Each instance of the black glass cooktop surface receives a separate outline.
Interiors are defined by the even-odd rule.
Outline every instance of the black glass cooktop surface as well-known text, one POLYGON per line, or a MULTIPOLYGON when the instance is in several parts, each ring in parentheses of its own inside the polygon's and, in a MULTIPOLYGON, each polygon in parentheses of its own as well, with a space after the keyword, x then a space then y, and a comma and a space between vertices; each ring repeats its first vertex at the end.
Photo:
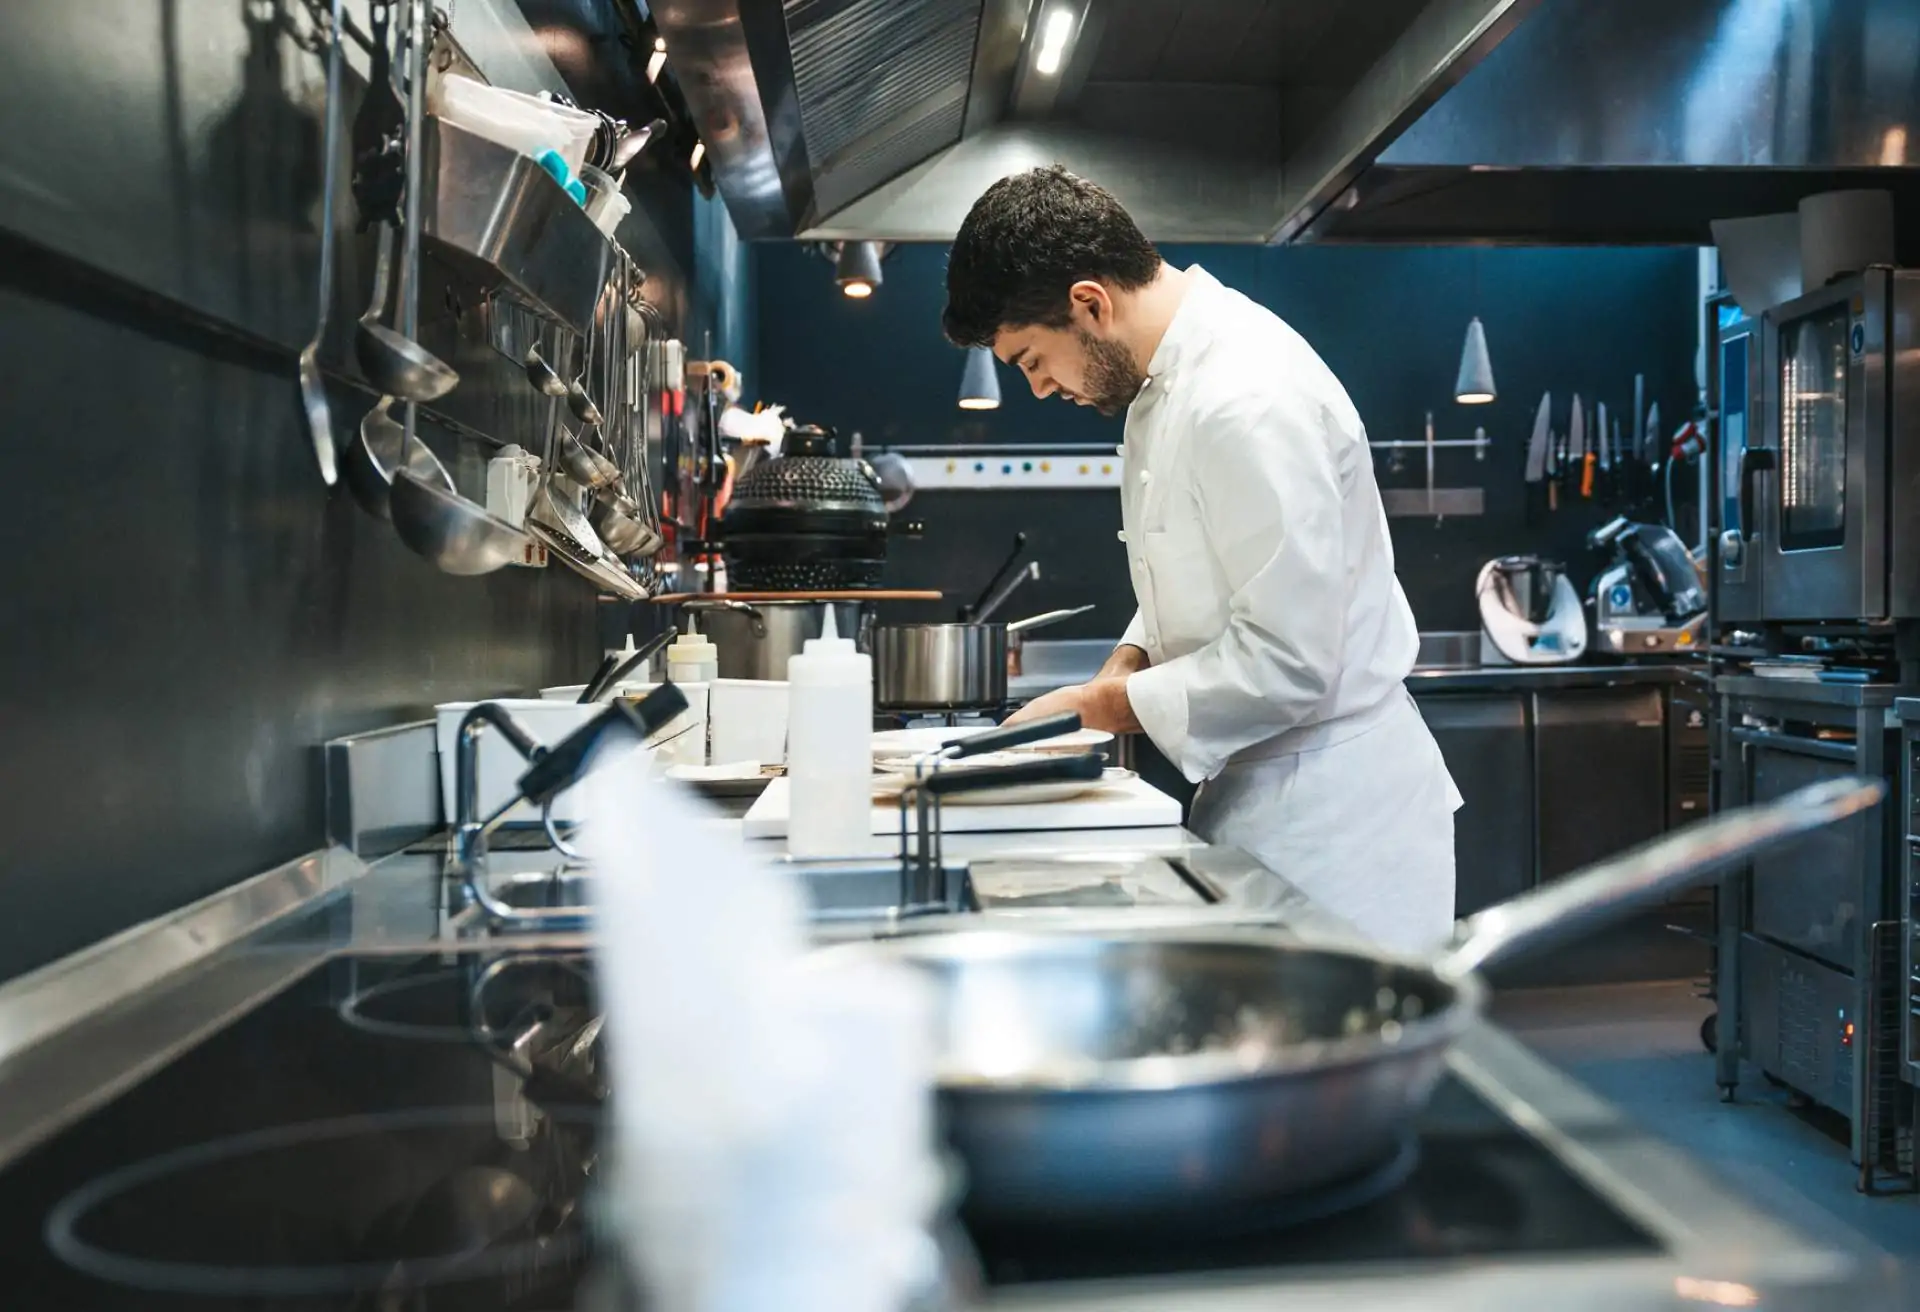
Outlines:
MULTIPOLYGON (((590 972, 583 956, 470 954, 333 958, 0 1172, 0 1250, 7 1254, 8 1310, 265 1308, 542 1310, 604 1307, 591 1247, 605 1086, 590 972)), ((1035 1234, 973 1236, 992 1286, 1224 1269, 1460 1260, 1492 1255, 1650 1253, 1656 1245, 1461 1083, 1444 1083, 1405 1154, 1366 1177, 1267 1215, 1087 1240, 1035 1234)))

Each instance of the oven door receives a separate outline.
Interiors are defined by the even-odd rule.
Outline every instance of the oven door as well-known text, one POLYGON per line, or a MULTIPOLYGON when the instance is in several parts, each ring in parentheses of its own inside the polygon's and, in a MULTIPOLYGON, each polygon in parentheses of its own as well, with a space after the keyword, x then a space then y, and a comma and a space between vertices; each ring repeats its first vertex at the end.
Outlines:
POLYGON ((1762 554, 1756 543, 1761 514, 1759 496, 1766 457, 1750 452, 1749 439, 1765 429, 1760 419, 1764 403, 1761 323, 1753 319, 1743 319, 1722 328, 1718 344, 1718 448, 1716 455, 1721 502, 1714 577, 1716 616, 1722 624, 1762 620, 1762 554))
POLYGON ((1877 619, 1888 615, 1887 503, 1889 451, 1884 367, 1889 271, 1871 270, 1769 311, 1763 333, 1765 449, 1772 452, 1758 481, 1770 485, 1759 528, 1764 612, 1770 620, 1877 619))
MULTIPOLYGON (((1868 863, 1876 860, 1882 833, 1878 809, 1823 828, 1756 858, 1752 864, 1750 927, 1754 933, 1850 973, 1858 973, 1863 894, 1868 863)), ((1858 774, 1857 755, 1854 744, 1735 727, 1732 736, 1740 746, 1746 796, 1754 805, 1770 802, 1809 785, 1858 774)))

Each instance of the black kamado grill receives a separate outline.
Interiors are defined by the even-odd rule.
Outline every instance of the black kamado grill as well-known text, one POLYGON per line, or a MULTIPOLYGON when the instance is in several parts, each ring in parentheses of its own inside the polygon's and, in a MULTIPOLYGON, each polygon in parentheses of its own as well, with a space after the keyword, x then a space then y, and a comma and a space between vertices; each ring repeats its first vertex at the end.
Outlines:
POLYGON ((819 426, 803 426, 788 431, 782 454, 755 465, 738 478, 719 530, 731 589, 741 591, 803 591, 874 588, 880 585, 888 533, 888 516, 877 477, 865 461, 836 454, 834 432, 819 426))

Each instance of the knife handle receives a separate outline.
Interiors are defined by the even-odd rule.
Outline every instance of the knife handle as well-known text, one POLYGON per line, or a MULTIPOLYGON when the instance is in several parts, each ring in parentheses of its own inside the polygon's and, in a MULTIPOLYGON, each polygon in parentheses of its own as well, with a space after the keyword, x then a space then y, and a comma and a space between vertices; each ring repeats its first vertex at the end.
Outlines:
POLYGON ((1593 453, 1588 453, 1583 460, 1580 478, 1580 493, 1583 498, 1591 498, 1593 491, 1596 457, 1593 453))

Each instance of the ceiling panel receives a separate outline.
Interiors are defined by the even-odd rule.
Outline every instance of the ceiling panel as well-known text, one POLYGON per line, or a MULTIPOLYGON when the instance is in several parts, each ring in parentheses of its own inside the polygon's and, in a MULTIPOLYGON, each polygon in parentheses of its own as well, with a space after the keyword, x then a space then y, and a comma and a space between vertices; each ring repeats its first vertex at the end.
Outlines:
POLYGON ((1168 35, 1156 71, 1156 80, 1171 82, 1227 83, 1241 81, 1239 74, 1246 62, 1239 56, 1250 32, 1269 9, 1277 7, 1276 0, 1186 0, 1168 26, 1168 35))
POLYGON ((1370 0, 1366 3, 1331 7, 1324 14, 1330 20, 1302 53, 1304 57, 1288 65, 1282 74, 1285 84, 1347 89, 1373 66, 1427 4, 1429 0, 1370 0))
POLYGON ((1322 38, 1337 17, 1339 5, 1323 3, 1287 3, 1283 0, 1268 4, 1250 32, 1241 52, 1242 60, 1254 67, 1242 70, 1241 78, 1273 85, 1283 85, 1297 78, 1301 68, 1309 62, 1322 38))
POLYGON ((1170 19, 1176 21, 1183 6, 1179 0, 1094 0, 1100 7, 1104 25, 1088 76, 1088 81, 1144 81, 1153 79, 1162 52, 1166 45, 1170 19))

